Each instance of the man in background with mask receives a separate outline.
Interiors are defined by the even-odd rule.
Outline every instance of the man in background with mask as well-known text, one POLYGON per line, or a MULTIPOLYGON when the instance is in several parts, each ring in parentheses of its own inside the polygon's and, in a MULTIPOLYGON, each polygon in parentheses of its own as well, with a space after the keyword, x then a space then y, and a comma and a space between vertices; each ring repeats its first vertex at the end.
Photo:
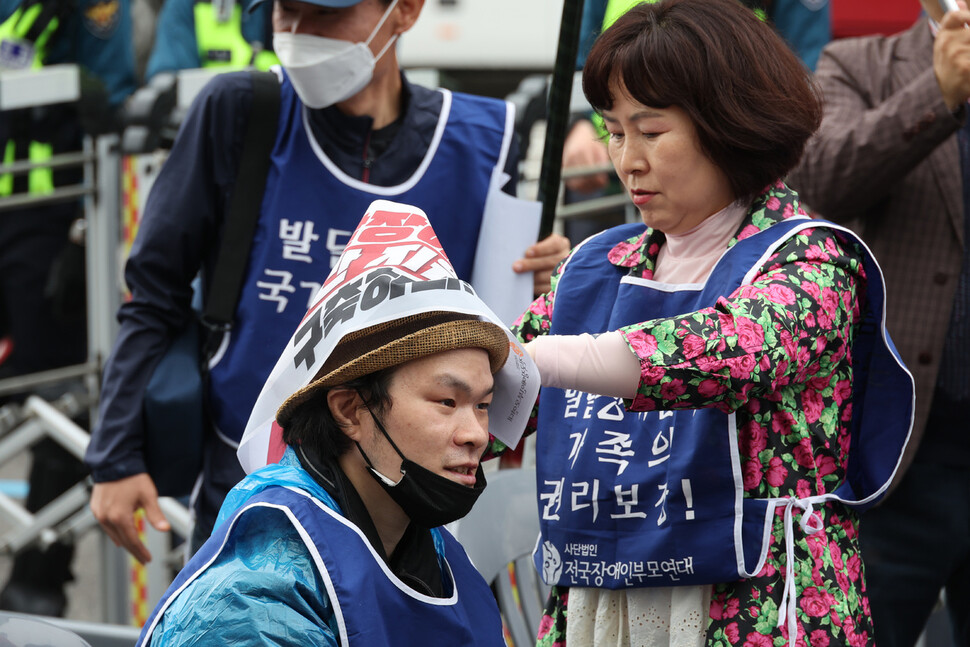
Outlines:
POLYGON ((423 212, 406 205, 375 201, 282 354, 258 400, 240 450, 244 464, 258 468, 230 492, 213 535, 177 577, 144 628, 139 645, 190 646, 204 634, 206 644, 251 645, 360 645, 504 645, 502 625, 492 593, 450 532, 437 527, 466 515, 487 483, 480 462, 491 432, 513 447, 524 429, 539 381, 535 366, 467 285, 457 280, 423 212), (300 333, 319 319, 314 315, 346 301, 345 285, 359 283, 365 293, 390 281, 400 289, 395 297, 388 290, 338 323, 320 340, 300 333), (264 466, 271 451, 257 452, 261 412, 266 412, 286 445, 280 462, 264 466), (434 259, 417 272, 395 248, 434 259), (313 350, 314 359, 302 364, 292 360, 313 350))
MULTIPOLYGON (((428 213, 460 279, 469 280, 486 199, 517 175, 510 108, 502 101, 422 88, 408 83, 401 72, 393 43, 416 22, 425 0, 276 0, 273 9, 274 47, 282 65, 280 118, 260 215, 232 329, 210 363, 207 403, 214 431, 206 440, 204 466, 194 503, 196 515, 193 549, 205 540, 227 491, 243 476, 235 452, 252 405, 290 331, 295 328, 317 288, 319 277, 334 265, 360 214, 376 196, 413 203, 428 213)), ((144 507, 148 521, 162 532, 169 527, 157 504, 157 491, 146 470, 141 405, 152 370, 190 314, 191 284, 199 269, 212 270, 228 199, 232 192, 253 95, 251 78, 246 72, 218 75, 200 94, 186 118, 167 161, 153 187, 125 273, 132 299, 119 310, 120 334, 105 370, 99 422, 85 457, 94 478, 91 508, 109 536, 143 562, 151 557, 135 530, 134 511, 144 507)), ((532 246, 516 264, 516 271, 535 271, 537 290, 547 289, 550 271, 567 251, 568 241, 556 235, 532 246)))

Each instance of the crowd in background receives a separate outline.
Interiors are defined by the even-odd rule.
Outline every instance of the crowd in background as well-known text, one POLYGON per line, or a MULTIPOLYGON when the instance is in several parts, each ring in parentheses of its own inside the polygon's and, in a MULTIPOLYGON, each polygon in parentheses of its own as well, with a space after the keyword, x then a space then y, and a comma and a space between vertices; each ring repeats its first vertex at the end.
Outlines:
MULTIPOLYGON (((970 646, 970 446, 963 431, 970 411, 970 123, 967 106, 970 95, 970 12, 945 15, 935 0, 910 3, 915 24, 897 35, 832 40, 834 8, 824 1, 785 0, 741 2, 781 36, 800 61, 799 72, 760 60, 766 74, 797 80, 768 108, 717 122, 694 97, 638 82, 631 53, 614 59, 593 44, 616 21, 629 31, 654 19, 635 2, 585 0, 578 66, 588 61, 583 87, 597 115, 575 114, 564 151, 563 166, 615 165, 618 181, 598 174, 567 184, 570 200, 625 190, 639 207, 651 200, 638 181, 648 173, 651 151, 630 159, 638 106, 673 105, 672 122, 694 133, 704 157, 691 161, 708 183, 690 191, 697 220, 650 222, 655 238, 631 238, 618 229, 571 253, 587 274, 554 270, 570 243, 556 235, 529 249, 516 272, 535 272, 536 300, 514 329, 541 369, 543 385, 625 398, 634 411, 683 408, 739 414, 745 497, 760 499, 824 497, 799 522, 806 535, 782 551, 793 520, 791 507, 775 511, 777 529, 761 528, 770 557, 738 584, 679 589, 694 597, 625 597, 561 580, 549 602, 540 644, 582 643, 661 607, 667 620, 710 612, 689 639, 722 645, 771 637, 816 644, 913 645, 944 589, 955 643, 970 646), (884 321, 916 387, 915 411, 901 407, 901 425, 913 424, 907 451, 861 466, 848 458, 872 432, 849 420, 861 411, 871 350, 857 351, 872 332, 872 317, 884 321), (595 300, 600 278, 620 266, 640 280, 685 285, 706 282, 725 249, 756 250, 755 290, 736 286, 733 300, 666 303, 667 295, 650 295, 658 310, 623 309, 601 322, 593 315, 563 320, 595 300), (795 213, 838 223, 794 231, 785 247, 759 247, 757 234, 795 213), (858 514, 841 503, 885 494, 883 485, 855 474, 886 464, 894 481, 884 503, 858 514), (780 333, 776 345, 734 344, 748 321, 780 333), (782 594, 779 628, 765 626, 754 601, 782 594), (610 368, 601 375, 548 357, 587 357, 610 368), (558 347, 557 336, 599 335, 595 345, 558 347), (704 379, 713 363, 730 368, 732 380, 716 385, 704 379), (805 571, 796 597, 792 561, 805 571), (843 480, 863 484, 847 495, 843 480), (813 522, 830 538, 823 546, 813 522)), ((503 103, 457 93, 443 95, 402 80, 393 42, 419 18, 420 0, 364 0, 370 22, 348 23, 346 38, 371 45, 372 72, 346 92, 321 97, 313 79, 299 75, 302 15, 291 1, 265 2, 249 12, 231 3, 225 12, 234 33, 222 32, 215 4, 178 0, 83 0, 71 11, 65 3, 5 0, 0 3, 0 38, 34 39, 39 63, 76 62, 85 67, 87 102, 68 112, 40 111, 0 116, 6 161, 43 158, 78 145, 81 134, 119 129, 125 97, 160 72, 223 64, 264 70, 280 62, 288 74, 280 106, 284 123, 324 142, 317 152, 281 130, 282 161, 274 158, 262 239, 303 227, 303 242, 339 226, 336 214, 294 222, 300 204, 326 202, 359 218, 370 199, 407 184, 396 196, 427 211, 459 274, 469 281, 474 248, 433 218, 452 199, 481 214, 495 195, 515 196, 520 150, 509 140, 503 103), (425 182, 407 183, 421 163, 444 103, 474 126, 450 122, 425 182), (312 180, 307 159, 332 159, 318 195, 302 190, 312 180), (438 191, 451 172, 466 174, 463 195, 438 191), (42 8, 47 23, 28 34, 42 8), (60 27, 60 39, 41 46, 60 27)), ((92 508, 113 539, 143 561, 152 558, 131 530, 131 512, 142 506, 155 527, 167 530, 139 443, 140 392, 169 339, 185 323, 199 267, 214 270, 226 203, 231 202, 245 132, 240 125, 257 100, 248 73, 235 72, 208 86, 188 115, 146 210, 146 231, 134 250, 127 277, 134 299, 121 309, 122 335, 106 371, 102 419, 86 458, 96 483, 92 508)), ((0 214, 0 336, 12 341, 13 352, 0 353, 0 378, 84 361, 85 340, 77 271, 84 250, 71 235, 81 207, 70 202, 0 214)), ((279 296, 290 280, 318 286, 337 256, 303 260, 292 244, 284 243, 285 268, 267 244, 250 252, 273 276, 289 276, 273 293, 280 311, 265 315, 266 296, 243 290, 236 312, 246 322, 219 353, 211 405, 219 432, 210 439, 194 503, 201 520, 191 550, 202 548, 226 494, 243 477, 234 455, 249 415, 232 402, 253 404, 279 350, 262 348, 252 375, 240 378, 268 330, 288 304, 279 296)), ((63 616, 73 546, 59 543, 46 551, 30 548, 18 555, 0 598, 0 608, 63 616)), ((53 445, 34 447, 28 510, 38 510, 87 472, 84 467, 53 445)), ((59 172, 0 179, 0 195, 43 192, 72 180, 59 172)), ((759 34, 757 24, 732 14, 724 33, 759 34)), ((279 342, 301 321, 305 304, 293 298, 279 342)), ((573 246, 603 228, 598 224, 567 233, 573 246)), ((560 424, 547 395, 538 424, 560 424)), ((564 462, 573 457, 565 445, 542 450, 564 462)), ((562 476, 545 464, 547 484, 562 476)), ((291 456, 292 467, 317 463, 291 456)), ((505 451, 493 437, 489 454, 505 451)))

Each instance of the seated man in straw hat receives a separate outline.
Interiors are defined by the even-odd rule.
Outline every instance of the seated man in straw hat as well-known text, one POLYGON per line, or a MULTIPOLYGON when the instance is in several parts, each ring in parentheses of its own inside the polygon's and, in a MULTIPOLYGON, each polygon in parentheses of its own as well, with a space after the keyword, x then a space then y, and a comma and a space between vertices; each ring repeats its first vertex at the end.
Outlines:
POLYGON ((466 515, 486 484, 480 460, 492 433, 510 446, 517 444, 538 389, 536 367, 465 281, 458 280, 424 214, 413 207, 380 201, 372 204, 263 388, 240 446, 240 460, 249 474, 228 496, 213 535, 175 580, 144 629, 138 645, 187 645, 205 638, 206 644, 341 645, 504 645, 501 622, 492 593, 454 538, 439 526, 466 515))

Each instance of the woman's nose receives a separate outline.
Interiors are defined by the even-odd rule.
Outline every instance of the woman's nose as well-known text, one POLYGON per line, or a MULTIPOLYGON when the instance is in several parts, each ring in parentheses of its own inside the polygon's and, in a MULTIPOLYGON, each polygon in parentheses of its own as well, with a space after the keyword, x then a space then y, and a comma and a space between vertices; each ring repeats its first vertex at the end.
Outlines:
POLYGON ((622 174, 629 175, 644 172, 647 167, 646 159, 641 148, 633 143, 625 142, 619 152, 619 158, 617 166, 617 170, 622 174))

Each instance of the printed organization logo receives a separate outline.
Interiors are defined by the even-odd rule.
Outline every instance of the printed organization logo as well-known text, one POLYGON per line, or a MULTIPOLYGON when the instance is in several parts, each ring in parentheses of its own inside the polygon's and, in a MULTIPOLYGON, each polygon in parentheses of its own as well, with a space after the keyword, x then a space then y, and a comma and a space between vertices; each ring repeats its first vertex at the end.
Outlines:
POLYGON ((544 582, 551 586, 558 583, 563 571, 563 565, 561 557, 558 550, 551 541, 545 540, 542 546, 542 577, 544 582))
POLYGON ((112 35, 119 22, 121 9, 120 0, 105 0, 103 1, 94 3, 84 9, 84 24, 87 30, 98 38, 106 39, 112 35))

